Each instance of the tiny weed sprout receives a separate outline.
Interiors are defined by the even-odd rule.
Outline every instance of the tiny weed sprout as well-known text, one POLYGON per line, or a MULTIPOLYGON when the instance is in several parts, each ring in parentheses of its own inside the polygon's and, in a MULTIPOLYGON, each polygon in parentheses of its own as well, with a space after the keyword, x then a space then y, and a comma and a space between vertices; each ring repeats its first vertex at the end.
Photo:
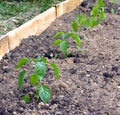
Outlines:
MULTIPOLYGON (((59 78, 59 73, 60 75, 59 69, 56 63, 51 63, 47 62, 47 60, 43 57, 37 56, 39 57, 30 59, 25 57, 19 60, 16 67, 18 69, 22 68, 23 66, 29 63, 33 64, 31 63, 33 63, 34 68, 32 73, 29 75, 29 79, 30 83, 34 86, 36 91, 36 95, 35 95, 38 101, 39 97, 43 102, 48 103, 51 98, 51 91, 49 86, 43 84, 42 81, 46 74, 47 69, 47 65, 49 65, 53 70, 54 71, 56 80, 60 79, 59 78)), ((22 70, 19 74, 18 79, 18 89, 20 90, 22 87, 23 86, 25 77, 27 72, 26 70, 22 70)), ((25 94, 22 98, 24 101, 29 102, 30 100, 28 93, 26 96, 25 94)))
MULTIPOLYGON (((90 29, 102 22, 104 21, 105 17, 105 11, 104 4, 103 0, 98 0, 92 9, 90 13, 90 16, 88 16, 85 14, 80 14, 76 15, 74 20, 73 21, 71 25, 72 31, 68 32, 57 32, 54 36, 53 38, 55 39, 53 44, 54 46, 58 46, 59 44, 60 48, 60 49, 64 55, 65 58, 68 55, 67 50, 69 46, 70 39, 73 38, 76 43, 76 46, 75 47, 79 49, 80 50, 81 50, 80 47, 82 43, 80 37, 77 33, 78 29, 81 28, 79 29, 83 28, 87 29, 91 28, 90 29)), ((85 35, 85 39, 87 38, 85 35)))

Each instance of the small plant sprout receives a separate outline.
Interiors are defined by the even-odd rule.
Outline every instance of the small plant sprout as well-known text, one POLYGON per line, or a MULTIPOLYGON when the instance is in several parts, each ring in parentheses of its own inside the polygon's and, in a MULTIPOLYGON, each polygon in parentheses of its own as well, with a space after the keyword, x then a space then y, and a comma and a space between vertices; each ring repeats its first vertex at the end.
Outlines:
MULTIPOLYGON (((30 83, 33 85, 36 91, 36 95, 35 95, 38 101, 39 97, 43 102, 48 103, 51 98, 51 92, 50 87, 42 83, 42 81, 46 74, 47 68, 47 66, 50 66, 53 70, 54 71, 56 80, 60 79, 59 78, 59 74, 60 74, 58 66, 57 67, 56 63, 51 63, 47 62, 47 60, 43 57, 37 56, 39 57, 30 59, 25 57, 19 60, 17 64, 17 67, 15 68, 19 69, 23 67, 24 65, 29 64, 27 63, 33 64, 33 71, 34 72, 30 73, 29 78, 30 83)), ((23 86, 25 77, 27 72, 26 70, 22 70, 19 74, 18 83, 18 89, 20 90, 22 87, 23 86)), ((31 101, 30 100, 28 93, 27 95, 25 95, 21 98, 27 102, 31 101)), ((31 69, 30 71, 32 71, 31 69)))
MULTIPOLYGON (((115 11, 112 7, 111 10, 112 15, 116 14, 115 13, 115 11)), ((117 1, 116 0, 112 0, 112 3, 115 4, 116 4, 117 1)))
POLYGON ((64 55, 65 58, 68 54, 67 50, 69 46, 70 39, 72 39, 76 42, 76 46, 74 47, 79 48, 80 48, 81 44, 81 40, 79 36, 79 35, 74 32, 65 32, 67 33, 63 32, 57 32, 54 36, 54 38, 57 40, 54 41, 53 45, 55 46, 59 45, 60 47, 60 49, 64 55), (59 37, 61 37, 61 39, 57 39, 59 37))

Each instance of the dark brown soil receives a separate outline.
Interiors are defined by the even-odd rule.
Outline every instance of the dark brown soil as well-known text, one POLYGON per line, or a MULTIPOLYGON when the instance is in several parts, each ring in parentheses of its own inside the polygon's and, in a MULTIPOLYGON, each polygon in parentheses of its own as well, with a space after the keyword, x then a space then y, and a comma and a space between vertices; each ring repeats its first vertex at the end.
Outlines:
MULTIPOLYGON (((57 51, 52 45, 53 41, 52 37, 56 32, 61 31, 70 31, 71 29, 70 25, 75 15, 81 13, 87 13, 88 15, 90 8, 94 5, 93 0, 88 0, 90 1, 87 6, 83 4, 73 11, 63 16, 58 19, 43 33, 39 36, 32 36, 28 39, 23 40, 20 46, 15 49, 5 56, 0 62, 0 115, 120 115, 120 15, 119 6, 113 4, 107 3, 106 8, 108 12, 105 22, 91 30, 82 30, 79 32, 80 36, 86 35, 88 39, 82 39, 82 53, 74 50, 74 55, 70 56, 65 59, 62 58, 62 53, 56 60, 51 56, 51 52, 53 54, 57 51), (61 71, 61 76, 59 81, 55 81, 53 73, 50 69, 47 72, 44 83, 50 85, 53 95, 51 100, 49 103, 45 104, 39 100, 38 103, 35 103, 34 96, 33 92, 35 91, 27 79, 25 79, 25 83, 21 91, 17 91, 17 86, 18 72, 15 67, 19 59, 23 57, 35 57, 39 55, 45 55, 49 62, 55 61, 58 64, 61 71), (23 94, 28 93, 31 95, 31 103, 26 103, 20 99, 23 94), (115 9, 115 13, 113 16, 110 12, 112 7, 116 8, 115 9)), ((29 65, 30 66, 25 68, 31 69, 33 65, 29 65)))

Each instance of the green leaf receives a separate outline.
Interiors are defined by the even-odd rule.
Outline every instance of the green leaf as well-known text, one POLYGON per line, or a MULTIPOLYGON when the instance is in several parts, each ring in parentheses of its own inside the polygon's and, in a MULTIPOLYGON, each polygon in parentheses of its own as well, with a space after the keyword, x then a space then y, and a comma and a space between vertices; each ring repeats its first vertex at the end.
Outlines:
POLYGON ((56 41, 52 44, 55 46, 59 45, 62 40, 58 39, 59 40, 54 40, 56 41))
POLYGON ((47 62, 45 57, 38 56, 37 58, 32 58, 32 61, 36 63, 36 62, 41 61, 45 62, 46 63, 47 62))
POLYGON ((20 59, 18 62, 16 67, 17 69, 22 67, 24 65, 28 63, 29 63, 30 60, 28 58, 24 57, 25 58, 20 59))
POLYGON ((84 27, 87 29, 89 26, 89 20, 87 15, 84 15, 83 22, 84 27))
POLYGON ((97 17, 91 17, 89 21, 90 28, 92 28, 97 25, 99 24, 97 17))
POLYGON ((115 4, 117 0, 113 0, 111 1, 115 4))
POLYGON ((78 46, 81 46, 81 42, 82 43, 80 38, 79 35, 75 35, 74 39, 78 46))
POLYGON ((19 73, 18 84, 18 89, 21 89, 23 85, 25 76, 26 75, 26 71, 24 70, 19 73))
POLYGON ((98 0, 97 3, 99 6, 99 7, 103 8, 101 7, 104 7, 104 3, 103 0, 98 0))
POLYGON ((100 12, 100 16, 98 17, 100 17, 100 21, 104 21, 105 17, 105 14, 104 9, 100 12))
POLYGON ((65 33, 63 32, 57 32, 53 37, 53 38, 57 38, 65 33))
POLYGON ((99 9, 97 5, 95 5, 91 11, 90 13, 91 15, 96 17, 98 15, 99 11, 99 9))
POLYGON ((113 16, 115 13, 115 11, 112 7, 111 12, 113 16))
POLYGON ((65 57, 67 54, 68 42, 66 41, 62 41, 60 44, 60 48, 64 55, 65 57))
POLYGON ((78 25, 76 21, 74 20, 71 25, 74 32, 75 30, 75 33, 78 29, 78 25))
POLYGON ((30 102, 30 97, 28 95, 24 95, 24 97, 23 95, 21 99, 28 103, 30 102))
POLYGON ((49 101, 51 98, 51 92, 49 87, 45 85, 41 85, 39 89, 39 96, 44 103, 45 101, 45 103, 49 102, 49 101))
POLYGON ((41 60, 45 63, 47 63, 47 61, 45 57, 42 57, 41 60))
POLYGON ((62 36, 62 40, 64 40, 68 37, 68 33, 64 33, 62 36))
POLYGON ((60 71, 59 70, 58 66, 54 63, 50 63, 50 65, 53 69, 55 73, 55 77, 57 81, 59 78, 60 71))
POLYGON ((85 14, 80 14, 78 18, 78 21, 81 28, 84 27, 87 29, 89 26, 89 19, 87 15, 85 14))
POLYGON ((80 14, 79 16, 78 14, 78 21, 81 28, 82 28, 84 19, 84 14, 80 14))
POLYGON ((38 75, 40 82, 42 80, 46 73, 46 68, 47 70, 46 65, 46 63, 42 61, 37 61, 35 64, 34 68, 34 72, 38 75))
POLYGON ((70 37, 74 39, 78 46, 81 46, 81 40, 78 34, 74 33, 70 33, 70 37))
POLYGON ((39 79, 37 74, 31 74, 30 77, 30 82, 35 85, 39 83, 39 79))

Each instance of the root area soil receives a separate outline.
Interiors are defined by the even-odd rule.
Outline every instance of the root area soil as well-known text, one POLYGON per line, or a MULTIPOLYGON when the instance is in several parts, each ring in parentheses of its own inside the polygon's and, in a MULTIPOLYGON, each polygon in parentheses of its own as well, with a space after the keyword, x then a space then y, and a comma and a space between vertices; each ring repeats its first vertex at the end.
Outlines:
MULTIPOLYGON (((106 11, 108 12, 105 21, 103 23, 91 30, 85 30, 83 29, 77 33, 81 35, 82 41, 82 52, 76 51, 75 49, 73 50, 74 54, 64 59, 63 58, 61 53, 59 53, 59 57, 55 60, 52 55, 60 51, 52 46, 53 40, 53 36, 56 32, 61 31, 71 31, 71 23, 73 19, 76 14, 84 13, 89 14, 90 9, 94 4, 94 0, 89 0, 86 7, 84 3, 73 11, 59 18, 44 32, 38 36, 32 36, 28 39, 24 39, 19 47, 18 47, 3 57, 3 58, 0 62, 0 115, 120 115, 120 13, 119 6, 111 3, 106 2, 106 11), (52 91, 52 98, 49 103, 45 104, 40 100, 35 104, 34 94, 35 90, 29 82, 28 79, 29 76, 26 77, 22 90, 18 91, 17 86, 18 74, 18 70, 16 70, 16 65, 19 59, 23 57, 27 57, 31 58, 39 55, 45 55, 49 62, 55 61, 59 66, 61 73, 60 79, 57 82, 54 77, 54 74, 49 67, 44 80, 44 83, 50 86, 52 91), (27 103, 21 100, 20 100, 22 95, 27 93, 31 98, 31 102, 27 103), (110 12, 112 7, 115 9, 115 13, 113 16, 110 12), (82 38, 85 34, 88 39, 86 40, 82 38)), ((32 69, 32 64, 30 64, 29 67, 25 65, 25 69, 32 69)), ((68 51, 71 51, 70 47, 68 51)))

